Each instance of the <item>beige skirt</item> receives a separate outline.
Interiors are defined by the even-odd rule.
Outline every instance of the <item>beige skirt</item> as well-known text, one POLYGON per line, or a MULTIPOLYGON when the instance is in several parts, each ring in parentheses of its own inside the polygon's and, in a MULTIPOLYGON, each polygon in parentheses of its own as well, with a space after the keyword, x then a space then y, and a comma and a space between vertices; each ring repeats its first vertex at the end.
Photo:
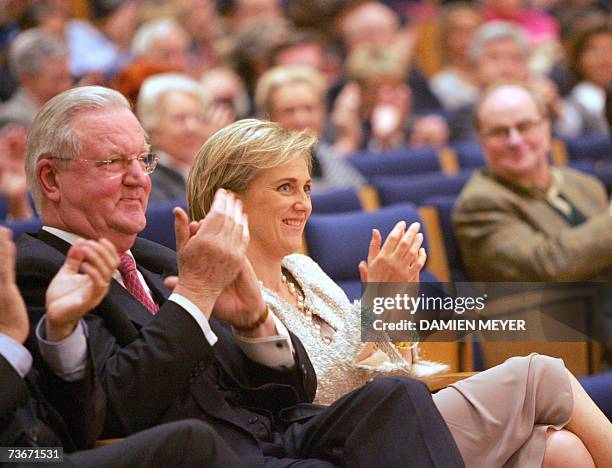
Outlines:
POLYGON ((535 354, 525 357, 512 357, 502 364, 482 372, 475 376, 452 385, 433 395, 434 402, 445 420, 455 440, 467 467, 482 468, 511 467, 540 467, 544 456, 546 433, 549 428, 561 429, 570 419, 573 407, 571 385, 562 360, 535 354))

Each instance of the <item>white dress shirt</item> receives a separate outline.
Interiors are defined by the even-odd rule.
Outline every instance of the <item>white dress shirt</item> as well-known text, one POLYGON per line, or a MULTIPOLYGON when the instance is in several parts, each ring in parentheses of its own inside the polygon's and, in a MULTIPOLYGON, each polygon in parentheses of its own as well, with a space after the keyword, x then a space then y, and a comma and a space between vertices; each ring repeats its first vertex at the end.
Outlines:
MULTIPOLYGON (((37 336, 43 357, 49 366, 58 376, 67 380, 76 380, 84 376, 86 361, 86 342, 85 338, 87 331, 86 323, 82 320, 70 336, 59 342, 52 342, 45 340, 43 323, 45 318, 44 315, 37 327, 37 336)), ((278 335, 261 338, 248 338, 236 335, 238 343, 241 348, 250 359, 261 364, 278 370, 289 369, 295 365, 292 343, 286 328, 278 318, 271 312, 278 335)), ((205 316, 198 307, 186 298, 173 292, 168 299, 176 303, 192 316, 202 331, 203 335, 212 347, 217 341, 217 337, 212 330, 205 316)), ((46 226, 42 228, 72 245, 82 237, 56 228, 46 226)), ((115 270, 112 277, 121 285, 125 287, 119 271, 115 270)), ((147 291, 151 292, 141 273, 137 270, 139 280, 147 291)))

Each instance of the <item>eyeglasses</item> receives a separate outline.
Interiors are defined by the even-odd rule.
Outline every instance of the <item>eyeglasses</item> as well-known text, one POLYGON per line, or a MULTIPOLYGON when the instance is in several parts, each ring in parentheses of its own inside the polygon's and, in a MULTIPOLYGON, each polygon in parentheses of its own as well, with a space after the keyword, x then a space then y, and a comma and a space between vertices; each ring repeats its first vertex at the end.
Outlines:
POLYGON ((512 129, 515 129, 522 137, 528 136, 538 128, 544 120, 542 119, 539 120, 528 120, 520 122, 511 127, 505 126, 494 127, 482 134, 486 137, 485 138, 502 142, 509 140, 512 129))
POLYGON ((51 157, 51 159, 66 161, 78 161, 82 162, 93 163, 95 167, 99 168, 105 174, 110 177, 114 176, 121 175, 128 171, 131 161, 137 161, 142 171, 149 176, 156 168, 159 158, 155 153, 149 152, 132 158, 116 158, 105 160, 97 160, 77 158, 69 158, 51 157))

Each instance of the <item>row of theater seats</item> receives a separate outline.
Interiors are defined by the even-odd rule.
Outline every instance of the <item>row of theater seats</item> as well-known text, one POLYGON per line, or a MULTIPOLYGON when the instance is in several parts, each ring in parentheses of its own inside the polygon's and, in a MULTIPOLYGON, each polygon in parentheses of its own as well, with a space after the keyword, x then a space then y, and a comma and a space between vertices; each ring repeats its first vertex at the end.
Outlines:
MULTIPOLYGON (((462 171, 475 169, 484 165, 484 158, 482 150, 478 142, 470 141, 457 143, 439 150, 431 148, 424 148, 416 149, 408 147, 383 153, 361 152, 348 157, 347 161, 359 170, 373 185, 377 178, 385 176, 411 176, 425 174, 442 173, 448 175, 452 175, 462 171)), ((598 134, 592 134, 570 139, 553 139, 551 151, 552 162, 557 165, 567 165, 591 174, 601 179, 608 189, 612 189, 612 143, 608 135, 598 134)))

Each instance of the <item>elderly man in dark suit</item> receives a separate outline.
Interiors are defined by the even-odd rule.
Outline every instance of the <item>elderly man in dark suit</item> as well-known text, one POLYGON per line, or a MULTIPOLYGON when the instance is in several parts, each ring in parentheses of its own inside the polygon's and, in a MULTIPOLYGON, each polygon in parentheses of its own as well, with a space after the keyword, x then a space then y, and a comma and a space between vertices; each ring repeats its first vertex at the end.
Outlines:
MULTIPOLYGON (((104 395, 92 371, 91 363, 87 361, 84 369, 70 375, 57 376, 55 372, 61 373, 66 345, 46 340, 44 326, 37 329, 39 344, 49 364, 44 366, 39 373, 30 369, 32 361, 31 354, 21 345, 28 335, 29 325, 26 308, 15 283, 14 263, 15 259, 15 247, 8 229, 0 227, 0 382, 0 444, 5 447, 27 448, 46 447, 62 448, 71 454, 63 455, 64 466, 159 466, 173 463, 191 465, 213 463, 217 466, 240 466, 240 461, 220 438, 202 422, 194 420, 171 423, 137 434, 121 442, 93 450, 74 451, 92 446, 102 427, 105 412, 104 395)), ((118 257, 112 245, 107 241, 98 242, 81 240, 68 252, 66 261, 48 288, 46 302, 48 313, 53 316, 82 315, 101 301, 108 290, 111 274, 118 262, 118 257)), ((62 455, 56 449, 40 451, 39 461, 60 461, 62 455)), ((11 461, 24 461, 21 457, 27 452, 19 452, 11 461)), ((3 452, 0 456, 7 457, 10 452, 3 452)))
MULTIPOLYGON (((43 313, 45 287, 62 263, 70 244, 81 238, 108 238, 121 255, 121 264, 104 301, 83 319, 96 370, 108 397, 105 435, 120 436, 164 422, 193 417, 209 422, 238 455, 250 465, 286 466, 295 463, 393 466, 412 461, 415 465, 462 466, 462 462, 454 442, 422 383, 402 378, 380 379, 343 397, 328 408, 311 404, 317 382, 312 366, 299 340, 290 334, 264 303, 254 274, 245 256, 249 230, 238 200, 221 189, 207 218, 189 223, 185 212, 176 208, 177 253, 136 237, 147 223, 144 215, 151 186, 149 175, 155 168, 156 158, 149 154, 145 134, 122 95, 101 87, 82 87, 65 92, 46 104, 33 123, 27 148, 27 178, 45 227, 37 234, 23 236, 18 243, 17 277, 32 317, 38 319, 43 313), (164 284, 164 278, 179 273, 172 295, 164 284)), ((58 340, 83 336, 83 323, 77 319, 59 320, 45 316, 49 333, 58 340)))

